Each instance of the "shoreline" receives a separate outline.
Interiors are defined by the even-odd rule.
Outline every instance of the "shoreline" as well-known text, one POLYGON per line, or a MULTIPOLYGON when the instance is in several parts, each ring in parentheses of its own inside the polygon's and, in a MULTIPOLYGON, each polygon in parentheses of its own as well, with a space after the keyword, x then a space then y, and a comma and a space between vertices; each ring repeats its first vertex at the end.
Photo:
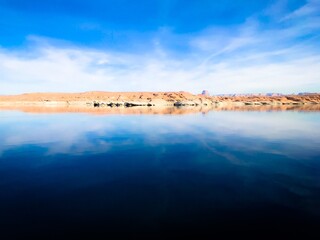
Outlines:
POLYGON ((148 107, 194 107, 203 106, 222 107, 233 106, 237 107, 246 106, 278 106, 287 105, 294 106, 313 105, 320 104, 320 94, 292 95, 268 96, 255 95, 245 96, 214 96, 196 95, 186 92, 86 92, 82 93, 30 93, 18 95, 0 96, 0 106, 5 107, 31 106, 50 107, 68 107, 66 106, 79 107, 110 108, 148 107))
POLYGON ((43 106, 39 105, 35 106, 29 105, 25 106, 21 105, 11 106, 0 106, 0 111, 15 111, 33 114, 50 114, 73 113, 81 113, 95 115, 140 115, 138 114, 155 115, 159 114, 164 115, 172 115, 195 114, 197 113, 206 114, 210 112, 235 111, 239 112, 243 111, 250 112, 282 112, 286 111, 301 112, 320 112, 320 104, 306 104, 304 105, 280 105, 276 106, 272 105, 249 105, 237 106, 233 105, 217 106, 194 106, 172 107, 146 107, 142 106, 132 107, 101 107, 79 106, 43 106))
POLYGON ((101 115, 110 114, 174 114, 207 113, 210 111, 293 111, 316 112, 320 112, 320 94, 300 95, 266 96, 213 96, 195 95, 185 92, 164 92, 160 93, 140 92, 123 93, 103 92, 87 92, 85 93, 35 93, 7 96, 0 96, 0 111, 17 111, 31 113, 85 113, 101 115))

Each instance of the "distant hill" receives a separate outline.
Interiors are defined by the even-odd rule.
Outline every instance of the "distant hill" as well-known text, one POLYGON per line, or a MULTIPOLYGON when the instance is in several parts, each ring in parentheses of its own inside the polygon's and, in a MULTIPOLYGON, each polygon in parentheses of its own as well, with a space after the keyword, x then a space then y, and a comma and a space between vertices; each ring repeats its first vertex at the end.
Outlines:
POLYGON ((278 93, 248 93, 244 94, 222 94, 214 95, 214 96, 231 97, 241 97, 258 96, 284 96, 284 94, 278 93))

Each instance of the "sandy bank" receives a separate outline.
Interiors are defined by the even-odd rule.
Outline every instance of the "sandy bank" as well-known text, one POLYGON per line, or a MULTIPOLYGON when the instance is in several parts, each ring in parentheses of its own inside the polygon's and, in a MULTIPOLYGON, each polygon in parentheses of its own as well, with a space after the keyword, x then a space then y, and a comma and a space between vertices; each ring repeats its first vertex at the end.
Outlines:
POLYGON ((144 107, 158 107, 203 106, 233 106, 249 106, 254 105, 261 106, 270 105, 274 106, 289 105, 307 105, 320 104, 320 94, 298 95, 276 96, 214 96, 196 95, 186 92, 86 92, 82 93, 34 93, 6 96, 0 96, 0 106, 37 106, 60 107, 72 106, 79 107, 97 107, 101 108, 106 107, 135 107, 139 106, 144 107))

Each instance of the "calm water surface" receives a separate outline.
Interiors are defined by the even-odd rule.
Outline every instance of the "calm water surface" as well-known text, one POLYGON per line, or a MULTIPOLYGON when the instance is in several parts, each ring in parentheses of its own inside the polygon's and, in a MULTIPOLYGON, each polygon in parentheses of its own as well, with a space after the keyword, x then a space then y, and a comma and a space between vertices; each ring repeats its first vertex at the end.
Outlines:
POLYGON ((95 115, 76 113, 46 114, 33 114, 14 111, 0 111, 0 231, 1 239, 25 239, 32 236, 42 236, 46 239, 59 239, 63 237, 88 236, 92 237, 103 236, 144 236, 149 234, 154 237, 180 236, 190 234, 213 236, 219 233, 255 232, 262 235, 269 233, 303 233, 315 236, 320 225, 320 112, 238 112, 232 111, 177 115, 95 115))

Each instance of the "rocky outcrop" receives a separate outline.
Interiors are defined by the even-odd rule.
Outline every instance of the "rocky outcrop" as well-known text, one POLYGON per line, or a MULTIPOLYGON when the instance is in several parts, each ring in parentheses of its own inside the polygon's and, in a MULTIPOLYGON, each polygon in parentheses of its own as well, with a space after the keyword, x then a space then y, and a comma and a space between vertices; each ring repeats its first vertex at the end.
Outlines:
POLYGON ((201 94, 201 95, 206 96, 210 96, 209 91, 205 90, 203 90, 201 94))

